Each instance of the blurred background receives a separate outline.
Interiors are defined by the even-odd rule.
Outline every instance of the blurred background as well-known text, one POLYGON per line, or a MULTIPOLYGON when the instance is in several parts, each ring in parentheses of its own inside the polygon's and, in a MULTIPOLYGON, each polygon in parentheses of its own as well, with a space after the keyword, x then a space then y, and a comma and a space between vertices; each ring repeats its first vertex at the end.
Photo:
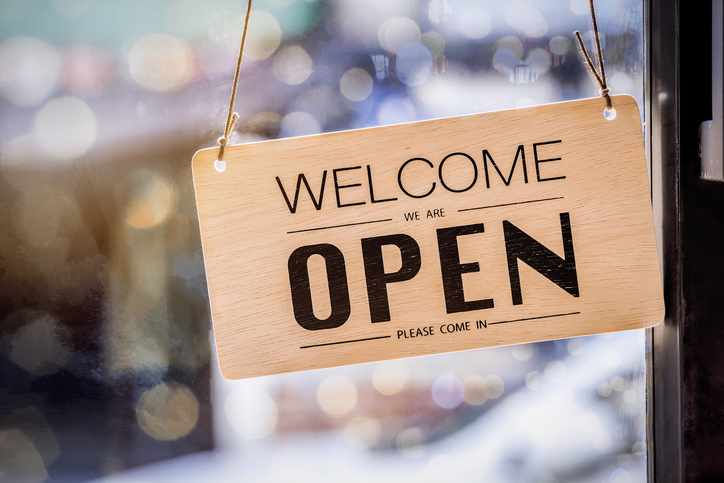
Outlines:
MULTIPOLYGON (((0 482, 72 481, 340 481, 647 482, 647 336, 643 330, 234 381, 221 377, 215 357, 190 165, 195 150, 213 146, 223 131, 246 2, 242 0, 0 0, 0 482)), ((572 32, 578 28, 592 49, 587 0, 254 0, 236 107, 240 115, 231 144, 406 122, 598 96, 598 88, 582 62, 572 32)), ((643 0, 611 0, 596 2, 607 74, 614 94, 629 93, 644 107, 643 0)))

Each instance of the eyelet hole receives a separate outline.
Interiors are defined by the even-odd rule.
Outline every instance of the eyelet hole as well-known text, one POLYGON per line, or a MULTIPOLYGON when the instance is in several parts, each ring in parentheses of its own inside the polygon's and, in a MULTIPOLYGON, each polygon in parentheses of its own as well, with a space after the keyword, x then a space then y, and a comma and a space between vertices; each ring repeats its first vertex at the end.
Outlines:
POLYGON ((616 110, 613 108, 608 108, 604 110, 604 117, 608 120, 610 121, 615 119, 616 117, 616 110))
POLYGON ((214 164, 215 168, 218 172, 223 172, 226 168, 226 162, 224 161, 216 160, 214 164))

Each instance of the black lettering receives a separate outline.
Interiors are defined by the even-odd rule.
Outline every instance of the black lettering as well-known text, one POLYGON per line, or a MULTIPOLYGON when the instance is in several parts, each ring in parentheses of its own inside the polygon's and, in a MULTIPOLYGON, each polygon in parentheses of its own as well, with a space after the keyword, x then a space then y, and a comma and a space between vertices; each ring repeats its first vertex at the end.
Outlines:
POLYGON ((345 263, 343 255, 338 248, 330 244, 320 244, 300 247, 293 251, 288 261, 288 267, 294 315, 297 322, 300 326, 308 330, 319 330, 339 327, 347 321, 351 312, 345 263), (331 313, 327 319, 321 320, 314 315, 308 268, 308 259, 314 254, 321 255, 325 260, 328 286, 331 305, 331 313))
POLYGON ((326 169, 323 174, 319 196, 319 201, 317 201, 304 174, 300 173, 297 180, 294 202, 295 203, 291 204, 279 177, 275 177, 277 182, 290 211, 293 215, 296 211, 298 202, 301 183, 304 182, 306 188, 314 205, 317 210, 321 209, 327 173, 326 169))
POLYGON ((439 178, 443 187, 449 191, 457 193, 465 192, 473 187, 477 181, 478 175, 478 171, 477 166, 474 160, 468 155, 464 153, 460 152, 456 152, 448 155, 441 161, 439 168, 439 178), (446 161, 453 156, 463 156, 467 158, 472 164, 474 171, 474 176, 472 181, 467 188, 460 189, 455 189, 450 187, 445 183, 443 175, 443 167, 446 161))
POLYGON ((354 203, 342 204, 340 198, 340 190, 343 189, 353 187, 357 187, 361 186, 361 183, 350 184, 346 185, 339 185, 338 180, 337 173, 343 171, 353 170, 357 169, 361 169, 361 166, 354 167, 350 167, 334 169, 333 174, 337 204, 338 207, 345 207, 361 205, 365 204, 365 202, 358 202, 354 203))
POLYGON ((387 288, 387 284, 409 280, 416 276, 421 267, 421 256, 419 246, 413 238, 404 234, 397 234, 363 239, 361 240, 371 320, 373 323, 391 321, 387 288), (394 245, 400 249, 402 261, 400 269, 396 272, 386 273, 384 269, 384 262, 382 252, 382 245, 394 245))
POLYGON ((371 203, 379 203, 393 201, 397 200, 397 198, 392 198, 386 199, 376 200, 374 196, 373 184, 371 170, 370 165, 367 165, 367 170, 369 186, 370 195, 371 203))
POLYGON ((552 141, 540 143, 534 143, 533 146, 535 162, 537 182, 563 179, 567 178, 565 176, 561 176, 549 178, 541 178, 539 164, 541 163, 561 160, 563 158, 538 159, 538 146, 541 146, 551 144, 561 143, 561 139, 556 141, 552 141))
POLYGON ((522 161, 521 161, 524 177, 524 182, 528 184, 527 168, 526 164, 524 147, 523 145, 519 145, 507 179, 503 175, 501 171, 488 151, 489 150, 483 150, 484 168, 487 188, 490 188, 490 184, 488 166, 487 160, 489 159, 499 176, 506 186, 510 186, 519 155, 522 161))
POLYGON ((483 309, 494 308, 494 299, 487 299, 472 301, 465 301, 463 286, 462 273, 480 272, 479 262, 467 263, 460 263, 457 237, 467 235, 484 233, 484 224, 477 224, 438 229, 437 233, 439 254, 440 258, 447 314, 483 309))
POLYGON ((410 163, 414 161, 422 161, 426 163, 430 168, 435 166, 428 160, 424 158, 413 158, 406 161, 400 168, 398 172, 398 184, 401 190, 408 196, 414 198, 423 198, 431 194, 435 190, 436 184, 434 181, 429 191, 422 195, 414 195, 410 193, 403 187, 402 180, 402 172, 406 166, 410 163))
POLYGON ((579 288, 578 283, 569 213, 560 213, 560 219, 565 259, 560 257, 508 221, 503 220, 504 235, 513 304, 518 305, 523 304, 521 286, 517 260, 519 259, 554 283, 574 297, 579 297, 579 288))

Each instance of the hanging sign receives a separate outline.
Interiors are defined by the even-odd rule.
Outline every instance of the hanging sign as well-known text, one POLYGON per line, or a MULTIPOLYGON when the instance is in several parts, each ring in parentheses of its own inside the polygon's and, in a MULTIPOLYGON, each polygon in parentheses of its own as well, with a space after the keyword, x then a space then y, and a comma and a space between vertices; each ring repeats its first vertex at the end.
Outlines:
POLYGON ((613 96, 616 119, 606 120, 602 98, 405 124, 226 147, 226 170, 219 173, 214 166, 218 148, 199 151, 193 159, 193 172, 214 329, 222 374, 233 379, 422 355, 650 327, 663 320, 664 308, 638 105, 631 96, 613 96))

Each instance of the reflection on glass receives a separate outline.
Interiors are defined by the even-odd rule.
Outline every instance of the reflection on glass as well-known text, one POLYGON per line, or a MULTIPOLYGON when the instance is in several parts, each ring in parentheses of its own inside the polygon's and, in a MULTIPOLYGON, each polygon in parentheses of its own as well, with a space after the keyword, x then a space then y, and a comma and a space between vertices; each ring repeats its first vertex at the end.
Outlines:
MULTIPOLYGON (((210 335, 211 324, 190 168, 191 156, 221 136, 246 3, 228 0, 135 2, 52 1, 49 8, 38 1, 0 2, 0 288, 0 472, 14 481, 74 480, 139 481, 374 481, 646 482, 646 356, 643 330, 322 370, 241 381, 225 381, 218 371, 210 335)), ((541 2, 449 0, 255 0, 236 104, 240 116, 231 143, 250 142, 489 111, 595 96, 599 91, 582 62, 571 33, 580 29, 592 49, 587 0, 541 2)), ((597 5, 608 76, 614 94, 631 93, 643 107, 643 2, 622 0, 597 5)))

